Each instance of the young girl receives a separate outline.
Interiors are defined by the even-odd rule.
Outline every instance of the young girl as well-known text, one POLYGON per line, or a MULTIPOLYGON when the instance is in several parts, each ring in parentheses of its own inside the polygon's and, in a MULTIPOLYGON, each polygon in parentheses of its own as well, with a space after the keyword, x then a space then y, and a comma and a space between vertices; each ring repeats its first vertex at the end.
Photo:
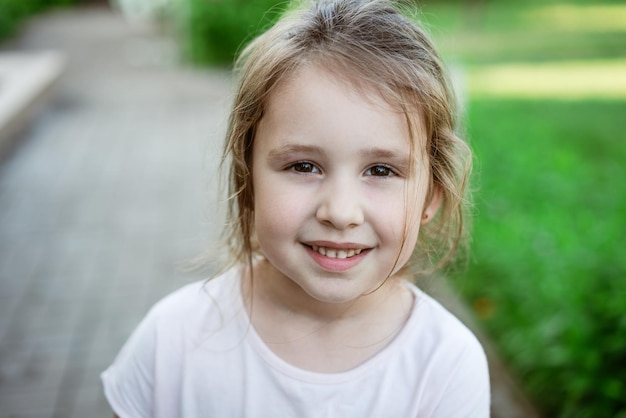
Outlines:
POLYGON ((189 285, 160 301, 137 328, 112 365, 102 376, 107 397, 116 414, 125 417, 485 417, 489 414, 489 380, 484 352, 474 336, 455 318, 410 282, 409 264, 424 269, 447 262, 461 240, 464 186, 469 172, 470 152, 454 132, 453 100, 438 57, 426 35, 387 1, 327 0, 292 11, 244 50, 239 62, 240 82, 229 124, 224 158, 231 161, 231 202, 227 233, 233 264, 211 281, 189 285))

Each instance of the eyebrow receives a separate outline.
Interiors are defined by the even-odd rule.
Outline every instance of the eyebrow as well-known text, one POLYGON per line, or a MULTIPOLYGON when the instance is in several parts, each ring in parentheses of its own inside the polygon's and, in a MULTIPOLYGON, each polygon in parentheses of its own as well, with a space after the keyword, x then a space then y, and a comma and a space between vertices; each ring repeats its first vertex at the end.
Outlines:
MULTIPOLYGON (((269 151, 268 156, 273 159, 276 158, 280 158, 286 155, 298 153, 325 154, 323 149, 314 145, 292 144, 287 144, 282 146, 274 148, 269 151)), ((401 152, 382 148, 370 148, 360 152, 362 157, 387 160, 387 159, 398 160, 405 160, 405 154, 401 152)), ((408 153, 406 156, 408 160, 408 153)))
MULTIPOLYGON (((377 159, 392 159, 396 160, 400 159, 404 159, 404 154, 398 151, 391 150, 382 148, 378 148, 374 147, 366 150, 364 150, 360 153, 362 157, 367 157, 377 159)), ((405 156, 408 158, 408 155, 405 156)))
POLYGON ((280 159, 286 156, 297 153, 318 154, 324 154, 323 150, 317 146, 298 144, 288 144, 274 148, 269 151, 268 156, 271 159, 280 159))
POLYGON ((400 151, 381 148, 377 148, 375 147, 361 152, 362 156, 367 159, 378 160, 382 162, 388 161, 391 162, 394 167, 404 173, 408 173, 411 166, 410 159, 410 154, 401 152, 400 151))

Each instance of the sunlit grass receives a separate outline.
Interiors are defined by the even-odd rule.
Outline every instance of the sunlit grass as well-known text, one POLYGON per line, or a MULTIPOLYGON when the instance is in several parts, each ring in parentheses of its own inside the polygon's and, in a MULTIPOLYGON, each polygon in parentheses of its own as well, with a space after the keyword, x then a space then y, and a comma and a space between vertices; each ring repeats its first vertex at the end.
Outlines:
POLYGON ((621 99, 626 100, 626 59, 616 60, 590 61, 576 61, 549 63, 517 63, 475 67, 468 72, 468 86, 469 94, 474 97, 542 98, 553 99, 621 99))
POLYGON ((453 57, 463 63, 472 65, 527 61, 532 62, 586 59, 626 58, 626 4, 580 4, 576 5, 563 3, 540 5, 524 2, 496 2, 470 7, 471 2, 464 2, 460 4, 443 2, 425 5, 422 9, 421 18, 446 57, 453 57))
POLYGON ((528 27, 543 27, 548 26, 554 29, 572 31, 592 31, 596 32, 617 31, 626 32, 626 5, 614 4, 584 5, 556 4, 532 9, 525 13, 525 20, 528 27))

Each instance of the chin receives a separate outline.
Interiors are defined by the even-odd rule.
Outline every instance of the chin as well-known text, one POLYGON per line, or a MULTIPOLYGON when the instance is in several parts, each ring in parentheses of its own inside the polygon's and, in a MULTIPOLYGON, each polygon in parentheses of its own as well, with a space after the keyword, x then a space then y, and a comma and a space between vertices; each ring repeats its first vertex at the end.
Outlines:
POLYGON ((376 287, 366 289, 356 288, 343 280, 338 280, 338 283, 329 283, 321 288, 319 286, 304 288, 303 289, 309 296, 319 302, 331 304, 341 304, 354 302, 365 295, 369 294, 380 286, 378 284, 376 287))

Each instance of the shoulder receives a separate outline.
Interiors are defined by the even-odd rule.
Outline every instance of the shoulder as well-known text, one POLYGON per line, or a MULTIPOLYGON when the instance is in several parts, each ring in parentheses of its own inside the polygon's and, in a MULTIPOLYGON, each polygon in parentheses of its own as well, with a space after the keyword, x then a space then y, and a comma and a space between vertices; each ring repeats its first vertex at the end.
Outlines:
POLYGON ((232 269, 214 278, 195 282, 186 285, 169 294, 153 305, 147 314, 144 320, 157 322, 182 320, 187 321, 196 316, 216 312, 222 312, 232 306, 233 302, 240 299, 240 277, 238 269, 232 269))
POLYGON ((419 329, 423 339, 427 342, 426 346, 431 346, 440 350, 444 348, 454 352, 475 351, 474 355, 483 353, 482 346, 470 329, 432 297, 425 293, 414 285, 409 283, 408 285, 415 295, 415 307, 410 319, 411 327, 419 329))
POLYGON ((178 392, 186 359, 190 352, 206 340, 211 341, 217 332, 224 329, 225 319, 233 312, 234 306, 228 298, 239 298, 239 269, 229 271, 211 280, 191 283, 170 294, 155 304, 130 336, 118 354, 112 365, 101 375, 107 399, 115 411, 121 416, 149 416, 153 407, 161 401, 154 396, 158 393, 166 393, 172 396, 178 392))
POLYGON ((157 357, 165 353, 179 353, 179 356, 165 356, 168 362, 182 361, 189 348, 205 344, 215 343, 237 338, 240 320, 245 311, 243 306, 240 288, 241 280, 240 269, 234 268, 212 279, 191 283, 169 294, 154 305, 134 331, 124 348, 132 347, 136 348, 143 347, 152 350, 157 357))
POLYGON ((412 355, 418 358, 420 366, 427 369, 432 404, 437 406, 437 416, 458 416, 459 411, 472 411, 467 416, 485 417, 489 415, 490 389, 487 359, 482 346, 473 333, 458 319, 447 310, 437 301, 413 285, 410 285, 416 296, 415 308, 409 322, 412 333, 410 338, 412 355), (454 409, 462 405, 461 409, 454 409))

